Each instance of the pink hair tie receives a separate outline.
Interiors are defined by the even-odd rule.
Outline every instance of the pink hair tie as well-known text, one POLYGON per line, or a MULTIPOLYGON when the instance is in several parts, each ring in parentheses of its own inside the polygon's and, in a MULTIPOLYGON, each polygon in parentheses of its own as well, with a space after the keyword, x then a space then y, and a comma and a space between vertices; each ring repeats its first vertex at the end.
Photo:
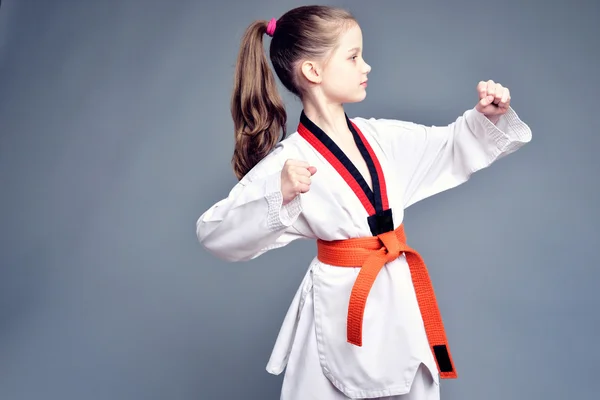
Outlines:
POLYGON ((276 20, 277 19, 273 18, 269 21, 266 31, 267 35, 271 36, 272 37, 275 31, 276 25, 276 20))

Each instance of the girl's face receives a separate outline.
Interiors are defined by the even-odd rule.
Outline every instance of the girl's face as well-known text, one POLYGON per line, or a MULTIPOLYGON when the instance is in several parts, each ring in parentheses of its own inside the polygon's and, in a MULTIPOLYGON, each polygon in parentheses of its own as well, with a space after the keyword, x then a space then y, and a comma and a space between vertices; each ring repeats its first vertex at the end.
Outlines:
POLYGON ((366 96, 366 88, 367 74, 372 70, 362 57, 362 48, 363 44, 361 28, 355 24, 343 33, 340 37, 338 45, 331 55, 321 72, 321 82, 320 84, 322 92, 329 101, 333 103, 350 103, 362 101, 366 96))

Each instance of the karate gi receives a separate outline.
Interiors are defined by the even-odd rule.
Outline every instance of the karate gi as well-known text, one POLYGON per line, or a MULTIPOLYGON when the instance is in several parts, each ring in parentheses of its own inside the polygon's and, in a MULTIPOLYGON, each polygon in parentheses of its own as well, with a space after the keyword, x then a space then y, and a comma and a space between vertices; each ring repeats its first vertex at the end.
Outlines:
MULTIPOLYGON (((312 400, 384 398, 408 400, 435 400, 439 398, 439 372, 428 342, 405 255, 401 255, 381 269, 368 296, 362 328, 362 347, 348 343, 346 329, 349 297, 360 268, 342 267, 324 264, 316 256, 311 262, 286 315, 267 366, 267 372, 275 374, 285 373, 281 396, 282 400, 312 400)), ((197 235, 201 244, 220 258, 231 261, 241 261, 255 258, 269 250, 282 247, 297 239, 319 239, 327 241, 373 236, 365 206, 348 182, 348 176, 364 186, 364 180, 348 159, 340 161, 349 173, 345 180, 329 159, 303 136, 300 128, 325 136, 302 112, 298 130, 281 142, 232 189, 228 196, 211 207, 197 220, 197 235), (302 160, 317 168, 309 192, 300 195, 286 205, 282 205, 281 171, 286 159, 302 160)), ((448 126, 427 126, 399 120, 355 118, 346 120, 357 128, 371 147, 385 177, 387 200, 393 213, 393 229, 402 223, 405 209, 416 202, 466 182, 473 173, 514 152, 531 140, 531 131, 511 107, 495 125, 475 109, 468 110, 448 126)))

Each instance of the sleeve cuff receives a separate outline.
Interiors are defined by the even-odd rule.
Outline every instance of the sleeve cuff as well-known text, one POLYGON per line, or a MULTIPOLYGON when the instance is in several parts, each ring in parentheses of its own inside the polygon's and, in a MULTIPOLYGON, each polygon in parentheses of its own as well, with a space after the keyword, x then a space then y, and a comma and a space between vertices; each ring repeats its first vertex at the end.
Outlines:
POLYGON ((510 107, 507 113, 501 116, 496 124, 492 123, 486 116, 475 109, 473 110, 477 120, 481 123, 485 130, 495 142, 500 150, 503 151, 512 147, 515 143, 518 144, 526 143, 530 141, 532 136, 532 132, 528 125, 521 121, 516 112, 510 107))
POLYGON ((268 204, 268 211, 267 224, 269 229, 274 231, 289 227, 294 223, 302 211, 301 196, 297 196, 291 201, 285 205, 283 205, 283 196, 281 192, 281 175, 279 171, 267 177, 266 186, 266 193, 265 197, 268 204))

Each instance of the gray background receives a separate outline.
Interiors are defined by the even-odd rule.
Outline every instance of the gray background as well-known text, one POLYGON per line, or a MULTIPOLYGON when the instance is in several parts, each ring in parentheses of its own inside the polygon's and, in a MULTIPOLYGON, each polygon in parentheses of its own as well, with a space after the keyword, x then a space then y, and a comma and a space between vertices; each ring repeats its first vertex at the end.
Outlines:
MULTIPOLYGON (((298 242, 248 263, 228 264, 209 256, 195 240, 195 221, 204 210, 226 195, 235 182, 229 163, 234 142, 228 102, 240 36, 251 20, 275 17, 305 1, 221 1, 209 3, 187 0, 55 1, 7 0, 0 10, 0 396, 1 400, 74 399, 277 399, 282 377, 269 376, 264 369, 285 311, 315 250, 314 242, 298 242)), ((475 86, 479 80, 493 79, 511 88, 514 108, 534 132, 534 141, 519 152, 476 174, 469 183, 412 206, 405 217, 410 243, 422 252, 431 270, 460 376, 459 380, 442 382, 443 399, 597 399, 599 254, 598 171, 598 47, 600 6, 592 1, 559 2, 390 0, 327 2, 348 7, 363 25, 366 60, 373 66, 367 100, 347 107, 349 115, 396 118, 437 125, 449 123, 477 101, 475 86)), ((301 104, 286 94, 292 131, 296 125, 301 104)))

